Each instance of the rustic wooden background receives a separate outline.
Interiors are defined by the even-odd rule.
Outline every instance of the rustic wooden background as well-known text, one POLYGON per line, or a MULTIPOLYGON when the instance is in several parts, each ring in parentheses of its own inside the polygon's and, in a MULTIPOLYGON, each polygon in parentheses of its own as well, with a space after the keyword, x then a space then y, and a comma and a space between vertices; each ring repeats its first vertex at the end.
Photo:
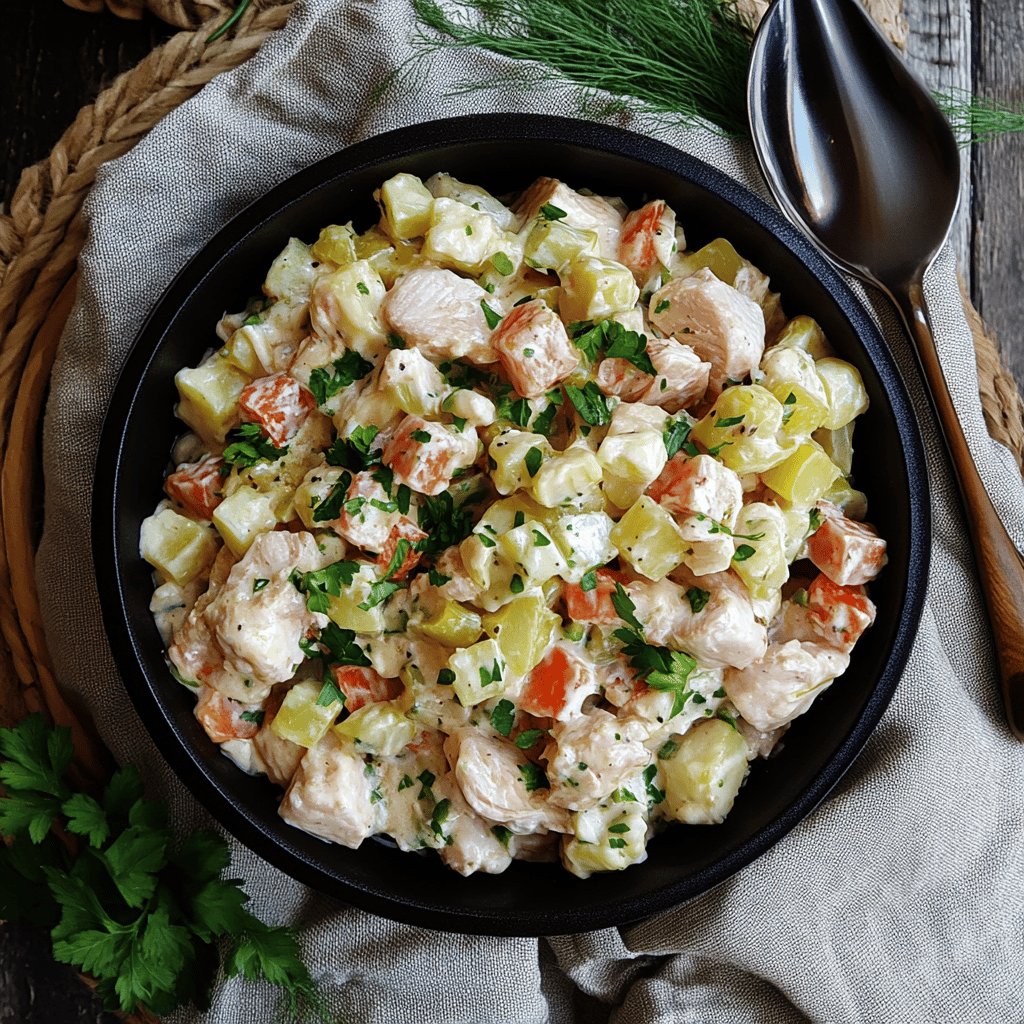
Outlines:
MULTIPOLYGON (((79 13, 54 0, 3 0, 0 44, 0 202, 8 202, 22 167, 43 158, 80 108, 113 79, 172 33, 150 16, 137 23, 79 13)), ((1024 138, 1013 135, 964 152, 964 189, 955 239, 962 269, 976 305, 996 335, 1019 382, 1024 380, 1024 138)), ((964 88, 1024 108, 1024 0, 905 0, 910 31, 908 54, 917 71, 935 88, 964 88)), ((115 1024, 115 1018, 103 1014, 71 973, 48 959, 46 939, 20 928, 0 927, 0 1024, 115 1024)))

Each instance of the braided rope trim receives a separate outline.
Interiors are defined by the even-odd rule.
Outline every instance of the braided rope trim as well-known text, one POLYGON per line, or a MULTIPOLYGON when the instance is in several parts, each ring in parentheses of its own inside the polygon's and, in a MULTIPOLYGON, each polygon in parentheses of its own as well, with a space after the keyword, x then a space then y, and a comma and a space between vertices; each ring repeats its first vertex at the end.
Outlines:
MULTIPOLYGON (((139 20, 147 12, 176 27, 194 29, 213 17, 223 18, 234 9, 237 0, 64 0, 65 4, 73 8, 90 13, 101 13, 105 8, 115 15, 124 19, 139 20)), ((271 3, 263 2, 262 7, 270 7, 271 3)))

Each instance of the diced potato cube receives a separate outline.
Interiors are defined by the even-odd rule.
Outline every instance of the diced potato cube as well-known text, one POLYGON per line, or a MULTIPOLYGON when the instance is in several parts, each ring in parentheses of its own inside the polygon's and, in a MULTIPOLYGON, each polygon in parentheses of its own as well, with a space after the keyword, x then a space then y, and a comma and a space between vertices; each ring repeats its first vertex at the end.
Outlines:
POLYGON ((567 560, 567 568, 561 575, 569 582, 578 583, 590 569, 610 562, 618 554, 617 549, 610 539, 615 523, 603 510, 561 516, 554 521, 551 527, 551 535, 567 560))
POLYGON ((598 450, 597 457, 603 471, 646 487, 658 477, 667 462, 667 454, 661 431, 641 429, 634 432, 606 436, 598 450))
POLYGON ((630 508, 645 492, 645 485, 637 481, 618 476, 613 472, 605 471, 602 486, 603 495, 609 504, 620 510, 630 508))
POLYGON ((584 257, 570 263, 562 280, 563 289, 560 304, 560 314, 565 323, 590 320, 604 320, 616 313, 632 310, 639 298, 639 290, 629 269, 614 261, 597 257, 584 257))
POLYGON ((338 266, 342 266, 356 261, 355 238, 356 234, 350 221, 347 225, 330 225, 322 229, 317 241, 311 248, 311 254, 314 259, 322 263, 332 263, 338 266))
POLYGON ((433 197, 453 199, 473 208, 487 213, 492 216, 500 228, 507 231, 514 226, 516 218, 510 209, 483 188, 476 185, 463 182, 449 174, 442 172, 438 172, 428 178, 424 184, 433 197))
POLYGON ((776 347, 794 347, 804 351, 815 360, 832 355, 832 350, 820 326, 809 316, 802 315, 794 318, 787 323, 780 333, 776 341, 776 347))
POLYGON ((667 808, 676 820, 690 824, 717 824, 723 821, 731 809, 749 769, 747 742, 737 730, 721 719, 711 719, 697 724, 678 740, 679 746, 673 756, 660 762, 664 775, 667 808))
POLYGON ((179 370, 174 377, 180 400, 176 411, 178 416, 207 443, 223 443, 229 430, 239 422, 238 399, 250 378, 229 362, 223 350, 198 367, 179 370))
POLYGON ((271 731, 280 738, 307 748, 315 746, 326 733, 342 709, 341 703, 337 700, 325 705, 317 704, 322 687, 320 682, 307 681, 298 683, 289 689, 280 708, 270 724, 271 731))
POLYGON ((361 634, 381 634, 385 627, 382 603, 368 609, 359 608, 359 604, 368 602, 372 584, 378 579, 374 566, 363 565, 355 575, 350 586, 342 587, 340 596, 329 595, 328 617, 341 628, 349 629, 361 634))
POLYGON ((497 545, 502 554, 526 574, 530 582, 538 584, 564 572, 567 567, 565 560, 546 527, 536 520, 527 520, 524 524, 506 532, 497 538, 497 545))
POLYGON ((673 276, 686 277, 703 268, 709 269, 720 280, 729 285, 734 285, 737 275, 744 265, 744 261, 729 241, 723 238, 717 238, 700 249, 681 257, 674 268, 673 276))
POLYGON ((828 411, 821 425, 829 430, 836 430, 851 422, 868 409, 869 401, 860 373, 852 364, 834 357, 828 357, 817 361, 816 368, 819 377, 823 383, 828 407, 828 411))
POLYGON ((787 525, 784 515, 776 506, 754 501, 743 507, 738 515, 734 529, 736 546, 732 567, 744 582, 754 600, 764 600, 776 593, 790 576, 786 557, 787 525))
POLYGON ((425 235, 431 225, 431 215, 434 199, 419 177, 408 173, 399 173, 383 183, 375 197, 380 202, 389 231, 396 239, 407 239, 425 235))
POLYGON ((807 506, 812 504, 825 494, 835 481, 843 475, 816 443, 808 441, 799 444, 786 459, 762 473, 761 478, 766 485, 786 500, 796 505, 807 506))
POLYGON ((258 492, 248 487, 241 487, 223 500, 214 511, 212 520, 230 550, 239 557, 245 553, 257 535, 275 528, 278 522, 273 507, 273 500, 270 494, 258 492))
POLYGON ((482 631, 481 619, 478 613, 454 601, 446 600, 438 613, 414 626, 418 631, 444 645, 450 647, 468 647, 480 638, 482 631))
POLYGON ((498 612, 484 617, 483 626, 488 635, 497 642, 512 672, 517 676, 521 676, 532 670, 544 657, 548 649, 561 635, 561 618, 546 605, 544 597, 539 593, 527 593, 514 599, 498 612))
POLYGON ((276 300, 284 299, 297 303, 304 301, 308 296, 317 274, 316 261, 307 245, 296 238, 291 238, 286 246, 273 262, 269 271, 263 287, 265 294, 276 300))
POLYGON ((408 241, 388 237, 379 226, 374 226, 355 238, 355 247, 357 259, 366 261, 381 278, 387 288, 391 288, 399 277, 422 262, 420 255, 422 245, 421 241, 408 241))
POLYGON ((599 461, 590 449, 581 444, 572 446, 554 455, 542 464, 532 483, 532 492, 537 501, 546 508, 565 507, 581 507, 588 495, 594 493, 596 486, 600 483, 602 474, 599 461))
POLYGON ((324 339, 335 339, 372 362, 388 350, 387 336, 379 320, 380 307, 386 292, 383 280, 371 264, 360 259, 318 279, 313 289, 310 307, 311 322, 317 334, 324 339))
POLYGON ((165 509, 144 520, 140 533, 140 552, 143 558, 165 577, 182 587, 196 577, 213 561, 218 547, 215 534, 207 527, 170 509, 165 509))
POLYGON ((379 701, 365 704, 334 727, 335 734, 355 740, 357 752, 366 752, 378 756, 388 757, 397 755, 414 739, 419 727, 404 715, 395 701, 379 701))
POLYGON ((768 350, 762 360, 761 368, 765 375, 762 383, 783 404, 784 410, 782 428, 787 434, 796 436, 805 435, 818 428, 828 412, 826 393, 811 356, 798 347, 776 347, 768 350))
POLYGON ((524 247, 524 259, 532 268, 544 271, 559 271, 569 263, 587 256, 599 256, 599 240, 596 232, 572 227, 560 220, 556 221, 538 220, 527 236, 524 247))
POLYGON ((451 199, 440 198, 433 201, 430 224, 425 236, 422 254, 425 259, 437 265, 475 275, 483 272, 492 257, 506 245, 505 236, 490 215, 451 199))
POLYGON ((500 494, 509 494, 522 487, 528 486, 545 460, 553 456, 553 448, 543 435, 516 430, 508 430, 499 434, 489 445, 488 453, 495 465, 492 475, 494 485, 500 494), (536 456, 530 453, 536 451, 536 456))
POLYGON ((622 870, 645 859, 647 824, 637 802, 622 804, 618 814, 610 816, 607 809, 598 807, 576 812, 572 816, 571 835, 563 841, 562 860, 565 867, 578 877, 587 878, 594 872, 622 870))
POLYGON ((552 515, 549 510, 535 502, 525 493, 517 493, 507 497, 498 499, 486 509, 475 527, 475 532, 480 533, 486 530, 489 535, 496 537, 517 526, 521 526, 528 519, 536 519, 548 525, 552 515))
POLYGON ((682 537, 678 527, 670 515, 652 499, 645 495, 640 498, 625 514, 610 533, 611 540, 619 550, 620 557, 629 562, 635 570, 651 580, 658 581, 682 563, 689 545, 682 537))
POLYGON ((841 509, 847 517, 857 520, 864 520, 868 513, 868 504, 867 497, 863 492, 851 487, 848 481, 840 476, 823 496, 827 500, 841 509))
POLYGON ((726 388, 708 413, 694 425, 691 436, 702 444, 729 468, 740 474, 762 472, 786 457, 787 451, 778 439, 785 408, 772 393, 759 385, 740 385, 726 388))
POLYGON ((392 350, 384 359, 377 385, 404 412, 419 416, 435 416, 439 413, 442 398, 448 390, 447 383, 437 368, 416 349, 392 350))
POLYGON ((494 638, 476 643, 467 648, 456 650, 449 659, 448 666, 455 675, 452 685, 461 704, 468 707, 502 695, 506 691, 510 669, 506 656, 494 638))
POLYGON ((819 429, 812 434, 812 439, 819 444, 832 461, 840 470, 843 476, 849 476, 852 472, 853 450, 853 437, 855 422, 852 421, 843 427, 836 430, 819 429))
POLYGON ((314 519, 314 510, 325 500, 347 471, 340 468, 323 465, 317 467, 310 471, 296 490, 293 497, 294 506, 299 518, 308 529, 323 528, 327 523, 314 519))
POLYGON ((467 574, 480 591, 473 599, 474 603, 487 610, 492 611, 507 603, 514 595, 509 591, 512 579, 519 571, 515 565, 507 560, 497 547, 496 539, 487 533, 471 534, 460 545, 460 554, 467 574))

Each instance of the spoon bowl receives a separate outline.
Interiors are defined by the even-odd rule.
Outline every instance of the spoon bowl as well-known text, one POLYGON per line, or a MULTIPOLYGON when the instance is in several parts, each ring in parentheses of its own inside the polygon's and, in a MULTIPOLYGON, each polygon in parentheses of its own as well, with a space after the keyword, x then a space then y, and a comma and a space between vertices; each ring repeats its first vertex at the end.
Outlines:
POLYGON ((748 110, 755 150, 768 185, 785 214, 838 266, 883 289, 896 304, 915 349, 966 508, 983 591, 993 631, 1008 722, 1015 735, 1024 741, 1024 563, 990 501, 973 461, 940 365, 924 294, 923 278, 945 240, 956 212, 960 183, 960 159, 954 134, 936 104, 856 0, 775 0, 761 22, 754 43, 748 79, 748 110))

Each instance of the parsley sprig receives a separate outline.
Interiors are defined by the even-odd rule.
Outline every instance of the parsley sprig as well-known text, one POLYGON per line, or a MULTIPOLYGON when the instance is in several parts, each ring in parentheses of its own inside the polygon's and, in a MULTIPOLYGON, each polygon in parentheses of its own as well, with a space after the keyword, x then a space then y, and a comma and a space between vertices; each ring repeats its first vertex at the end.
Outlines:
POLYGON ((657 372, 647 352, 647 337, 640 333, 628 330, 619 322, 612 320, 604 320, 594 326, 589 320, 572 325, 573 342, 593 364, 600 361, 602 350, 606 358, 621 358, 631 363, 644 372, 656 377, 657 372))
POLYGON ((278 449, 265 435, 259 424, 252 422, 246 422, 233 429, 228 436, 229 443, 224 452, 223 456, 226 466, 235 466, 240 469, 249 468, 262 461, 273 462, 286 455, 290 447, 286 445, 278 449))
POLYGON ((348 350, 330 365, 316 368, 310 374, 309 387, 319 406, 323 406, 331 397, 371 372, 373 365, 354 351, 348 350))
POLYGON ((340 597, 342 584, 349 587, 360 568, 359 564, 353 561, 341 560, 318 570, 303 573, 296 570, 291 574, 290 579, 294 586, 306 596, 306 608, 312 612, 327 613, 330 605, 330 596, 340 597))
POLYGON ((311 1012, 326 1021, 326 1009, 300 956, 295 936, 289 929, 267 926, 244 907, 248 898, 239 881, 220 877, 230 860, 226 841, 211 831, 196 831, 176 844, 160 804, 144 799, 138 774, 132 765, 120 769, 98 795, 73 790, 67 776, 73 753, 69 729, 50 726, 36 713, 12 728, 0 729, 0 779, 7 793, 0 799, 0 829, 8 843, 0 845, 0 917, 39 925, 50 930, 55 958, 91 975, 107 1008, 127 1013, 143 1008, 162 1016, 187 1003, 206 1004, 222 951, 224 974, 268 981, 282 989, 292 1020, 311 1012), (50 829, 53 824, 82 841, 65 843, 50 829))
POLYGON ((617 628, 612 634, 623 643, 623 652, 640 679, 653 689, 673 693, 673 703, 670 718, 679 714, 693 694, 687 685, 689 677, 697 665, 696 659, 687 653, 649 644, 644 639, 644 628, 636 616, 635 604, 621 584, 617 582, 612 602, 617 614, 630 628, 617 628))

